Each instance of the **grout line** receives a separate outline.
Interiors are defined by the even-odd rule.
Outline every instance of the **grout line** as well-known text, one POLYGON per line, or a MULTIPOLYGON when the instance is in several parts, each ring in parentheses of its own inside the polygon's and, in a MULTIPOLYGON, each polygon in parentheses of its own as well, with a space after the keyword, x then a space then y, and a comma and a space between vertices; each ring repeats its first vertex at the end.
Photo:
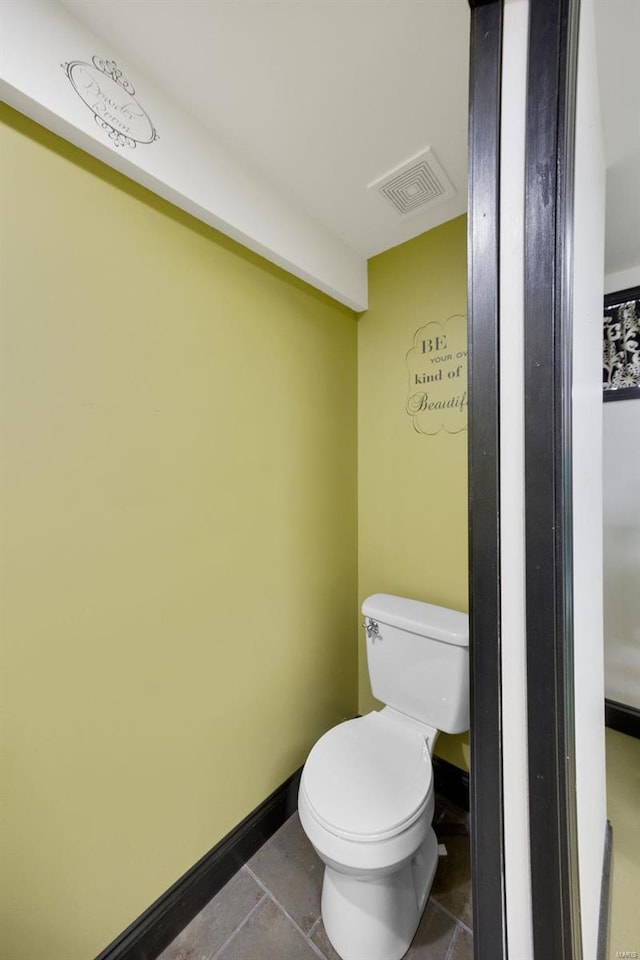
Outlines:
POLYGON ((307 939, 311 939, 316 930, 319 926, 322 918, 319 916, 314 923, 310 929, 308 934, 306 936, 307 939))
POLYGON ((466 931, 473 935, 473 931, 471 927, 470 927, 456 915, 447 908, 432 894, 429 899, 433 900, 446 914, 458 924, 463 927, 466 931))
MULTIPOLYGON (((309 946, 322 960, 327 960, 317 946, 309 939, 309 935, 305 933, 279 901, 268 888, 253 871, 252 869, 245 864, 245 868, 264 891, 267 896, 272 900, 303 938, 309 946)), ((315 921, 310 931, 314 930, 318 921, 315 921)))
POLYGON ((455 947, 455 945, 459 939, 461 926, 462 925, 458 924, 455 929, 443 960, 450 960, 453 954, 455 947))
POLYGON ((322 960, 326 960, 325 956, 320 950, 314 942, 308 939, 306 941, 311 950, 322 960))
POLYGON ((326 960, 325 956, 317 945, 313 942, 312 937, 319 926, 321 922, 321 916, 319 916, 310 929, 308 933, 305 938, 308 944, 312 949, 322 960, 326 960))
POLYGON ((217 960, 226 949, 230 943, 240 931, 264 903, 268 898, 267 893, 264 893, 260 899, 243 919, 227 939, 213 955, 212 954, 211 960, 217 960))

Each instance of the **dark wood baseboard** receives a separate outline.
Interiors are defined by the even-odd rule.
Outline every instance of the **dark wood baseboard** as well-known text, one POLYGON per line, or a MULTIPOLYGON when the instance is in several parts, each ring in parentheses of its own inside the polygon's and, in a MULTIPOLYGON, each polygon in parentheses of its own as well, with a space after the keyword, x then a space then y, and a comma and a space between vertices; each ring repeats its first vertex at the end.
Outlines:
POLYGON ((434 787, 436 792, 469 812, 470 807, 469 774, 453 764, 437 756, 432 756, 432 762, 434 777, 434 787))
POLYGON ((607 952, 608 928, 610 897, 610 887, 612 852, 612 824, 607 820, 605 839, 601 890, 597 950, 597 960, 606 960, 607 952))
POLYGON ((605 699, 605 722, 607 726, 618 731, 636 738, 640 738, 640 709, 608 699, 605 699))
POLYGON ((238 870, 286 820, 297 808, 298 789, 302 769, 301 767, 163 894, 117 938, 99 954, 96 960, 154 960, 238 870))

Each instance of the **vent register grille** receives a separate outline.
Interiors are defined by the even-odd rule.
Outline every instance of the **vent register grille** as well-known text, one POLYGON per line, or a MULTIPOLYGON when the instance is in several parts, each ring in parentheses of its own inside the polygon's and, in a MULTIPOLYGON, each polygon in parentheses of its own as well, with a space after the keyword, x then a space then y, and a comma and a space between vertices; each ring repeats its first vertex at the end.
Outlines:
POLYGON ((455 196, 456 191, 430 148, 368 185, 368 189, 377 191, 389 202, 401 216, 407 216, 420 211, 428 205, 433 205, 455 196))

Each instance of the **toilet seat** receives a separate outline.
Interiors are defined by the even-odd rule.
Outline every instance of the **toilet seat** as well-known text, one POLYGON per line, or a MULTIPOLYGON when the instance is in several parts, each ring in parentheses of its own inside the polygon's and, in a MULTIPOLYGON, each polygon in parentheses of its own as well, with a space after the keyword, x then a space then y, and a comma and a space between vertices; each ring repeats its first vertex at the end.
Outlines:
POLYGON ((391 719, 378 711, 364 717, 348 721, 332 729, 319 740, 311 751, 304 769, 301 789, 308 812, 325 831, 338 838, 364 843, 388 840, 408 830, 423 814, 433 797, 431 757, 425 737, 414 725, 391 719))

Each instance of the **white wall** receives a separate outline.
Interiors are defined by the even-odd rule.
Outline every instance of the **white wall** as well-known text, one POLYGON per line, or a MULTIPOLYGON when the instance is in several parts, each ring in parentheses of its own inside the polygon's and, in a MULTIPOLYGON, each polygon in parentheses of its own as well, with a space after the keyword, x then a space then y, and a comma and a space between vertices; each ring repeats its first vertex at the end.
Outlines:
POLYGON ((608 274, 605 277, 605 285, 604 290, 605 294, 612 293, 632 287, 640 285, 640 264, 634 267, 608 274))
POLYGON ((602 596, 602 309, 604 262, 604 220, 605 174, 595 47, 594 0, 582 0, 580 14, 576 132, 574 247, 573 461, 575 728, 576 781, 581 917, 584 958, 596 958, 606 818, 602 596))
MULTIPOLYGON (((640 708, 640 399, 604 403, 603 423, 604 569, 605 696, 612 700, 640 708)), ((640 265, 605 277, 605 292, 610 293, 640 285, 640 265)))
POLYGON ((605 646, 605 693, 608 698, 640 709, 640 399, 604 403, 604 624, 605 646))
MULTIPOLYGON (((640 708, 640 399, 604 403, 603 411, 603 439, 604 551, 604 586, 605 694, 607 698, 640 708)), ((605 292, 610 293, 640 285, 640 265, 605 277, 605 292)))

